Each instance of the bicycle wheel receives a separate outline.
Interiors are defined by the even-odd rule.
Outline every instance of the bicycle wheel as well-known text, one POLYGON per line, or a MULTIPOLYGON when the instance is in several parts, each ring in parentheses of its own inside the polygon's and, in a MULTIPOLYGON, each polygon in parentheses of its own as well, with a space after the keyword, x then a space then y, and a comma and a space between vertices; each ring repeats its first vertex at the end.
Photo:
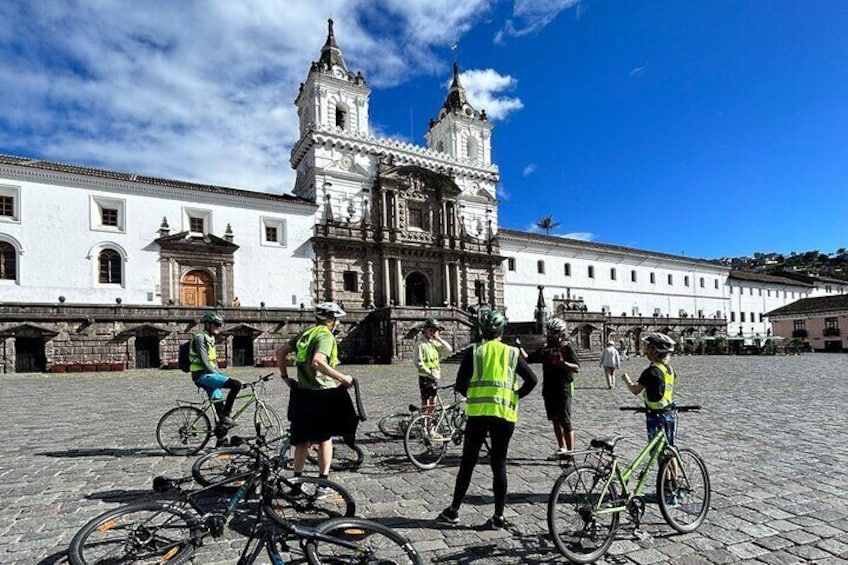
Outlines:
POLYGON ((383 434, 389 438, 398 439, 404 439, 405 431, 411 419, 411 415, 410 412, 400 412, 383 417, 378 423, 378 427, 383 434))
POLYGON ((422 470, 429 470, 436 467, 447 451, 448 443, 451 439, 450 435, 445 436, 441 432, 433 415, 425 414, 414 418, 407 428, 404 439, 404 449, 411 462, 418 468, 422 470))
MULTIPOLYGON (((248 471, 253 468, 256 460, 248 449, 235 447, 237 448, 225 448, 217 449, 197 459, 192 466, 191 473, 197 483, 205 487, 218 482, 223 481, 248 471)), ((234 482, 221 486, 230 487, 237 487, 241 485, 234 482)))
MULTIPOLYGON (((359 468, 363 462, 365 457, 364 452, 357 444, 351 447, 339 438, 335 438, 338 440, 333 442, 333 458, 331 464, 331 470, 336 471, 353 471, 359 468)), ((318 461, 317 453, 311 448, 308 453, 308 459, 312 464, 317 465, 318 461)))
POLYGON ((317 536, 306 543, 306 555, 310 565, 320 565, 350 563, 391 565, 389 564, 423 565, 423 561, 409 540, 387 527, 375 522, 354 518, 339 518, 322 523, 316 528, 317 536))
POLYGON ((254 430, 256 430, 267 439, 272 439, 278 437, 283 434, 282 422, 278 413, 264 402, 257 402, 254 414, 254 430))
POLYGON ((168 453, 174 455, 192 455, 197 453, 206 445, 212 434, 212 427, 208 416, 201 410, 195 407, 187 406, 179 406, 165 413, 159 420, 156 431, 157 443, 168 453))
POLYGON ((68 552, 70 562, 75 565, 132 563, 145 564, 166 564, 174 565, 187 562, 192 555, 202 533, 202 527, 197 517, 190 512, 159 502, 144 502, 111 510, 96 517, 84 525, 72 539, 68 552))
POLYGON ((602 492, 609 476, 608 472, 599 472, 594 466, 580 465, 565 472, 556 481, 549 497, 547 513, 549 531, 558 550, 570 560, 579 563, 590 563, 600 558, 611 546, 619 521, 619 512, 601 513, 597 510, 608 510, 614 506, 617 495, 616 485, 612 482, 606 492, 602 492))
POLYGON ((670 456, 662 459, 658 470, 657 485, 657 497, 661 513, 668 524, 678 532, 687 533, 696 530, 703 522, 708 512, 711 495, 710 481, 705 463, 698 453, 688 448, 679 448, 675 456, 674 450, 667 450, 670 456))
POLYGON ((266 515, 274 521, 280 523, 290 522, 299 523, 309 522, 314 524, 331 518, 350 517, 355 514, 355 502, 349 492, 341 486, 329 480, 310 477, 300 477, 284 478, 280 477, 269 500, 263 508, 266 515))

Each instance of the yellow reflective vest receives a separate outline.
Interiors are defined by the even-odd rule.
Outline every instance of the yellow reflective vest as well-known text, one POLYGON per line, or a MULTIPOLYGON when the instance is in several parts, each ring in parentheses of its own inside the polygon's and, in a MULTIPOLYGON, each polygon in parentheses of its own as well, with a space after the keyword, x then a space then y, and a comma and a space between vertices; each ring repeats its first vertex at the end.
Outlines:
MULTIPOLYGON (((205 331, 201 331, 198 335, 202 335, 206 343, 207 358, 211 366, 217 366, 216 359, 217 359, 216 344, 215 337, 205 331)), ((195 352, 193 344, 189 348, 190 370, 193 373, 199 371, 206 371, 206 367, 203 363, 199 354, 195 352)))
POLYGON ((468 388, 466 413, 469 417, 478 416, 494 416, 513 423, 517 421, 517 409, 518 403, 516 370, 519 358, 519 352, 517 348, 505 345, 500 340, 491 340, 475 345, 473 349, 473 374, 468 388))
POLYGON ((326 325, 318 325, 303 332, 299 337, 296 343, 296 365, 305 365, 309 363, 312 352, 312 344, 316 337, 321 333, 329 334, 333 339, 333 346, 329 357, 328 362, 331 367, 335 367, 339 364, 337 343, 332 333, 326 325))
POLYGON ((675 378, 674 370, 671 366, 656 362, 651 365, 657 368, 660 372, 664 381, 665 388, 663 395, 659 401, 653 402, 648 399, 647 389, 644 390, 642 394, 646 406, 649 410, 656 411, 661 411, 673 403, 673 393, 675 378))
POLYGON ((424 369, 419 368, 418 374, 425 377, 434 373, 438 375, 440 371, 440 365, 439 352, 436 346, 429 342, 422 339, 422 340, 418 345, 420 358, 424 366, 424 369))

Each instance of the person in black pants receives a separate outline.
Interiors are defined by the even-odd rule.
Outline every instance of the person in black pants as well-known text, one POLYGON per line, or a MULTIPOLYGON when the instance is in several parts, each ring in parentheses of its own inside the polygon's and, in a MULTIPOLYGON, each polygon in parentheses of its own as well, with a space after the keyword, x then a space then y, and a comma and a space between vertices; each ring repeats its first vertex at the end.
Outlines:
POLYGON ((457 375, 456 390, 467 397, 466 413, 468 417, 465 432, 462 458, 451 505, 440 513, 437 520, 453 524, 459 523, 458 512, 468 488, 482 445, 487 434, 491 440, 490 463, 493 474, 494 514, 488 525, 496 530, 509 526, 503 515, 507 490, 506 460, 509 444, 517 419, 518 400, 531 392, 539 380, 516 348, 503 344, 501 338, 507 322, 505 317, 496 310, 491 310, 481 321, 482 342, 471 347, 464 356, 457 375), (521 387, 516 386, 519 375, 523 380, 521 387))

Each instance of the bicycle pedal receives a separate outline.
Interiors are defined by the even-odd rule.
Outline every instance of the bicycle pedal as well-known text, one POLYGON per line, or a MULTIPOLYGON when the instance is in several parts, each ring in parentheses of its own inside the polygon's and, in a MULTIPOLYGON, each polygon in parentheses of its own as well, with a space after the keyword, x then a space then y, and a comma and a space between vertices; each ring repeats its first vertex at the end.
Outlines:
POLYGON ((226 521, 226 517, 219 514, 215 514, 209 515, 203 520, 209 530, 211 535, 216 538, 223 535, 226 521))

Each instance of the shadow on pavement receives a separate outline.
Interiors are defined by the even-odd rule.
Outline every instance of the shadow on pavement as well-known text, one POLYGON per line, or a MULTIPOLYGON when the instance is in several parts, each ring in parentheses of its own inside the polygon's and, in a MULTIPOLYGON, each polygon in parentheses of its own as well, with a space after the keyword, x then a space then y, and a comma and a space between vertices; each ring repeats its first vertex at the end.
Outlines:
POLYGON ((46 557, 40 561, 35 564, 38 565, 62 565, 70 563, 70 562, 67 556, 67 549, 63 549, 46 557))
POLYGON ((150 457, 164 457, 168 455, 160 449, 148 448, 80 448, 57 451, 36 452, 35 455, 59 458, 83 458, 103 456, 119 458, 124 457, 135 457, 139 456, 150 457))

